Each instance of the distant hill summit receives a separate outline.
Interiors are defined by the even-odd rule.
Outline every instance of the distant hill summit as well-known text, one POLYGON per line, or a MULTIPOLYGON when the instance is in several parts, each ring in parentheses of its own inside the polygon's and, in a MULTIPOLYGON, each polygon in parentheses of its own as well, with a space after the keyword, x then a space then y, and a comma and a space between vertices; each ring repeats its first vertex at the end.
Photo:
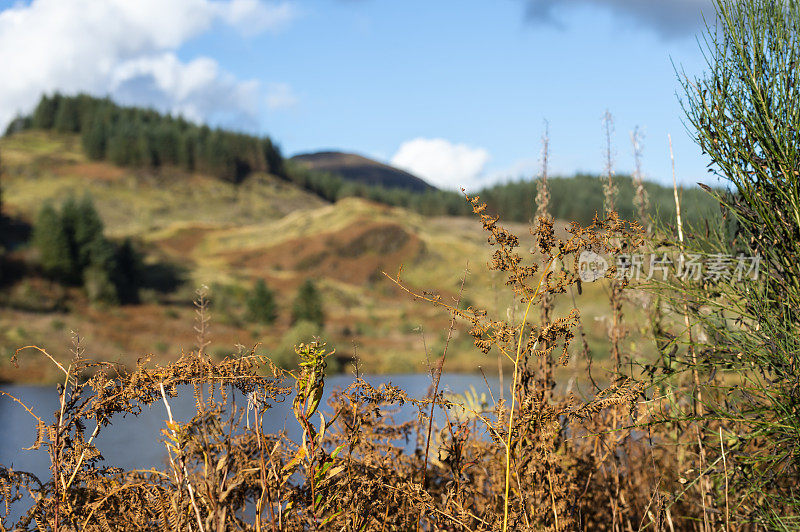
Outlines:
POLYGON ((420 178, 402 170, 356 154, 330 151, 302 154, 294 156, 290 160, 298 163, 310 170, 332 174, 348 181, 387 188, 393 188, 404 189, 416 192, 435 190, 435 188, 420 178))

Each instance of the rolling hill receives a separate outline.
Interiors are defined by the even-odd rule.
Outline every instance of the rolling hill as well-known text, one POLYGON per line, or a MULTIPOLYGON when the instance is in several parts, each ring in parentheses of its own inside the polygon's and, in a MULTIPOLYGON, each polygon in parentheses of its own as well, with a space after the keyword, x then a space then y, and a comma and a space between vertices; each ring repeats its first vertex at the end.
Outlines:
MULTIPOLYGON (((8 126, 6 137, 26 132, 77 133, 79 141, 72 150, 80 150, 89 164, 84 168, 90 176, 95 163, 110 163, 114 165, 110 175, 135 172, 157 176, 170 175, 170 186, 188 186, 191 198, 194 191, 191 176, 201 175, 228 184, 243 185, 238 189, 225 190, 248 193, 265 176, 272 181, 280 180, 331 203, 349 197, 359 197, 426 215, 469 215, 471 210, 460 193, 435 188, 413 175, 359 155, 339 152, 322 152, 299 155, 289 160, 284 159, 278 146, 267 136, 256 136, 195 123, 149 109, 121 106, 107 99, 100 99, 84 94, 70 96, 45 94, 30 115, 19 117, 8 126)), ((588 224, 603 207, 602 180, 592 174, 550 179, 551 212, 556 217, 588 224)), ((537 181, 526 178, 491 186, 479 192, 489 211, 518 222, 528 222, 535 209, 537 181)), ((698 226, 718 212, 716 201, 699 188, 690 187, 682 194, 686 223, 698 226)), ((650 198, 650 215, 666 222, 674 220, 675 208, 672 189, 651 182, 644 184, 650 198)), ((621 218, 637 219, 632 200, 633 188, 631 177, 619 175, 615 179, 619 195, 616 205, 621 218)), ((279 210, 286 207, 278 201, 279 210)))
POLYGON ((310 170, 327 173, 341 178, 347 181, 387 188, 396 188, 419 192, 434 190, 435 188, 420 178, 404 171, 357 154, 331 151, 295 155, 290 160, 310 170))
MULTIPOLYGON (((36 249, 18 245, 7 258, 27 273, 4 279, 0 287, 0 378, 43 382, 56 377, 35 364, 30 367, 22 358, 23 373, 11 367, 7 359, 18 346, 36 344, 59 358, 69 357, 70 331, 78 331, 84 339, 88 355, 99 360, 114 360, 126 367, 150 352, 156 360, 169 360, 195 345, 193 296, 199 285, 211 287, 212 343, 208 351, 218 357, 235 351, 238 344, 283 357, 303 333, 292 324, 289 310, 299 284, 313 278, 322 292, 327 318, 322 334, 344 359, 356 355, 364 372, 426 372, 426 360, 438 356, 444 344, 449 318, 442 310, 417 303, 392 284, 381 272, 394 275, 402 269, 402 278, 413 290, 435 290, 450 301, 457 293, 465 268, 469 268, 464 294, 464 300, 504 316, 514 312, 515 299, 502 289, 503 279, 484 268, 492 253, 477 219, 449 216, 426 216, 359 198, 345 198, 332 204, 282 179, 266 174, 255 174, 239 185, 166 165, 157 169, 119 167, 107 162, 90 160, 81 152, 79 135, 31 130, 1 138, 4 210, 21 224, 32 223, 44 203, 58 203, 70 195, 90 194, 111 238, 132 238, 145 253, 144 262, 154 276, 171 277, 179 284, 166 291, 145 289, 140 304, 106 307, 92 305, 81 288, 59 286, 36 273, 36 249), (247 296, 260 278, 273 289, 279 310, 278 322, 266 326, 249 321, 245 312, 247 296)), ((449 370, 474 371, 479 363, 496 370, 496 364, 474 349, 465 330, 458 328, 450 345, 449 370)), ((588 287, 579 298, 591 342, 604 336, 604 323, 593 318, 605 312, 600 285, 588 287)), ((510 224, 525 246, 534 246, 525 224, 510 224)))

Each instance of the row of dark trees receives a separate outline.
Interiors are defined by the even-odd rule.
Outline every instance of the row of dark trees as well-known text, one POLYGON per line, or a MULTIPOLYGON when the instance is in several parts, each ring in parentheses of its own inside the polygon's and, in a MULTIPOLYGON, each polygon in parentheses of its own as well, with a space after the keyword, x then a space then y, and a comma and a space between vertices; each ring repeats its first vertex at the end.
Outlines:
POLYGON ((46 275, 64 284, 84 287, 91 300, 110 303, 134 303, 138 301, 138 292, 142 277, 142 263, 140 254, 135 250, 130 239, 118 244, 108 239, 104 234, 104 225, 91 200, 88 196, 79 201, 68 197, 59 208, 47 202, 39 212, 33 229, 33 243, 39 254, 39 264, 46 275))
MULTIPOLYGON (((469 215, 472 209, 461 193, 442 190, 419 192, 404 189, 373 186, 350 182, 334 175, 308 170, 290 162, 287 166, 287 172, 296 184, 332 202, 348 197, 359 197, 394 206, 400 206, 424 215, 469 215)), ((590 224, 596 213, 603 213, 603 181, 597 176, 586 174, 578 174, 571 177, 549 178, 550 202, 549 210, 558 219, 576 221, 584 225, 590 224)), ((529 222, 537 209, 536 201, 538 180, 518 180, 488 187, 476 193, 487 203, 490 212, 502 213, 503 219, 520 222, 529 222)), ((682 193, 683 218, 688 224, 696 225, 720 212, 717 203, 699 188, 687 188, 682 193)), ((644 185, 649 195, 652 215, 658 220, 668 222, 676 219, 673 189, 649 182, 644 185)), ((619 175, 615 177, 619 193, 616 207, 621 217, 632 220, 637 219, 633 199, 634 187, 630 176, 619 175)))
POLYGON ((201 172, 232 182, 239 182, 253 172, 263 172, 284 176, 283 159, 277 146, 267 137, 260 137, 197 125, 182 118, 163 114, 151 109, 119 106, 107 98, 102 99, 83 94, 75 96, 65 96, 57 93, 51 96, 44 95, 31 115, 15 119, 8 127, 7 134, 30 128, 80 134, 85 152, 92 159, 110 161, 121 166, 157 168, 165 165, 178 167, 190 172, 201 172))
MULTIPOLYGON (((550 197, 548 210, 557 219, 575 221, 588 226, 596 213, 603 213, 603 180, 596 176, 587 174, 578 174, 571 177, 548 178, 550 197)), ((502 213, 504 219, 527 222, 536 211, 537 180, 520 180, 487 188, 479 193, 491 212, 502 213)), ((719 203, 700 188, 690 187, 680 193, 683 222, 696 227, 705 220, 719 215, 719 203)), ((675 206, 673 189, 648 181, 645 185, 650 203, 650 213, 658 223, 675 223, 675 206)), ((615 208, 623 219, 637 220, 633 198, 635 189, 631 177, 617 174, 614 179, 617 189, 615 208)))
MULTIPOLYGON (((403 207, 424 215, 469 215, 472 210, 462 194, 450 191, 436 190, 423 192, 368 186, 346 182, 334 176, 311 174, 304 186, 333 202, 346 197, 360 197, 390 205, 403 207)), ((596 213, 603 213, 603 182, 598 176, 580 174, 570 177, 549 179, 550 201, 550 211, 558 219, 576 221, 584 225, 590 224, 596 213)), ((529 222, 537 209, 536 200, 538 180, 519 180, 486 188, 476 193, 487 203, 489 212, 502 213, 504 221, 529 222)), ((681 200, 684 222, 695 226, 719 214, 718 204, 701 189, 692 187, 683 190, 681 200)), ((669 223, 675 219, 675 205, 672 189, 653 183, 646 183, 645 187, 649 195, 650 213, 657 221, 669 223)), ((638 219, 633 201, 634 187, 630 176, 615 176, 619 194, 616 207, 621 217, 630 220, 638 219)))

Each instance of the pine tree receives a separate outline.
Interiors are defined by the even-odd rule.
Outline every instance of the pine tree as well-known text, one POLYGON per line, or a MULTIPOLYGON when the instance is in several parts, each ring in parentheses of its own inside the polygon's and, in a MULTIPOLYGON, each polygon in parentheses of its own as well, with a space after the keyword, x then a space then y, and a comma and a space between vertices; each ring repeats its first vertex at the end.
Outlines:
POLYGON ((282 177, 286 177, 286 172, 284 166, 283 158, 280 151, 268 137, 263 140, 263 147, 264 157, 267 164, 265 171, 274 175, 282 177))
POLYGON ((72 197, 66 199, 62 207, 61 214, 62 224, 67 235, 75 263, 81 271, 93 263, 107 261, 109 254, 106 248, 104 234, 104 225, 89 196, 85 196, 78 202, 72 197))
POLYGON ((101 114, 96 114, 92 119, 88 128, 85 129, 82 134, 82 143, 84 151, 89 158, 95 160, 102 160, 106 157, 107 137, 109 133, 109 129, 104 118, 101 114))
POLYGON ((62 222, 70 239, 70 244, 73 251, 74 260, 81 273, 84 286, 92 301, 101 301, 109 303, 118 303, 118 298, 114 274, 117 268, 117 250, 114 244, 104 236, 104 225, 90 197, 88 195, 78 202, 67 200, 62 209, 62 222))
POLYGON ((67 133, 75 133, 80 131, 81 122, 79 100, 72 97, 64 97, 59 100, 54 119, 53 128, 57 131, 67 133))
POLYGON ((25 116, 17 115, 8 125, 4 134, 5 136, 9 136, 21 131, 32 129, 33 125, 32 117, 29 115, 25 116))
POLYGON ((178 164, 179 158, 179 133, 177 127, 171 120, 163 123, 156 128, 154 134, 156 157, 158 165, 174 165, 178 164))
POLYGON ((81 272, 74 259, 70 244, 70 240, 62 222, 62 218, 53 206, 49 203, 44 205, 38 214, 33 233, 33 242, 40 254, 40 263, 44 272, 59 281, 70 283, 78 283, 81 279, 81 272))
POLYGON ((259 279, 255 284, 253 289, 246 300, 247 308, 247 313, 250 320, 266 324, 274 323, 277 317, 277 307, 273 293, 266 284, 263 279, 259 279))
POLYGON ((314 282, 308 278, 299 288, 293 304, 292 313, 292 322, 307 321, 315 324, 321 328, 324 323, 324 313, 321 296, 314 282))
POLYGON ((132 273, 136 270, 132 251, 124 245, 119 249, 103 235, 104 228, 103 223, 90 198, 86 195, 80 202, 71 197, 64 201, 60 212, 47 203, 39 213, 34 229, 33 241, 40 254, 40 263, 44 272, 60 282, 83 286, 91 300, 96 302, 117 303, 122 300, 134 302, 137 296, 138 277, 132 273))
POLYGON ((180 167, 189 172, 193 172, 196 167, 196 153, 198 149, 199 141, 199 135, 196 128, 182 132, 179 138, 178 151, 178 163, 180 167))
POLYGON ((119 166, 143 166, 145 163, 145 158, 142 149, 147 147, 140 128, 127 113, 118 120, 109 136, 107 147, 107 158, 119 166))
POLYGON ((52 129, 55 121, 56 114, 61 96, 57 93, 52 97, 48 97, 47 95, 43 95, 33 114, 33 127, 40 129, 52 129))

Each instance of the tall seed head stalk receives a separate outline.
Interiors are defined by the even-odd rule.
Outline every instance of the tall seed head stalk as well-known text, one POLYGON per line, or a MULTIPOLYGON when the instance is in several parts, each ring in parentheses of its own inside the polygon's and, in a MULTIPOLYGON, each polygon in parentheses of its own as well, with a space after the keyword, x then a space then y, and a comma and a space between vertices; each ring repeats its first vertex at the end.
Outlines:
POLYGON ((549 210, 550 196, 548 181, 549 149, 550 138, 549 137, 549 122, 544 121, 545 129, 541 140, 542 144, 541 161, 541 173, 540 178, 537 184, 536 208, 535 219, 551 217, 549 210))
MULTIPOLYGON (((535 218, 536 223, 546 222, 552 222, 552 217, 549 210, 550 194, 548 181, 549 167, 549 147, 550 143, 549 132, 549 123, 545 120, 544 124, 545 128, 542 136, 541 167, 541 174, 537 183, 536 210, 535 218)), ((548 399, 554 384, 552 359, 548 356, 541 356, 539 360, 539 370, 542 376, 543 388, 543 399, 548 399)), ((550 323, 553 304, 553 295, 544 291, 541 298, 541 322, 545 324, 550 323)), ((549 346, 545 340, 541 348, 546 352, 549 346)))
POLYGON ((647 236, 652 233, 652 227, 648 214, 650 204, 648 192, 644 187, 642 165, 642 156, 643 148, 642 143, 644 135, 638 125, 631 133, 631 137, 634 159, 634 168, 633 179, 634 195, 633 202, 639 222, 646 231, 647 236))
POLYGON ((611 139, 614 131, 614 123, 612 114, 607 110, 603 118, 603 128, 606 142, 604 155, 605 157, 604 185, 603 189, 604 193, 604 210, 606 215, 616 211, 615 206, 615 200, 617 191, 613 180, 614 174, 614 156, 611 139))

